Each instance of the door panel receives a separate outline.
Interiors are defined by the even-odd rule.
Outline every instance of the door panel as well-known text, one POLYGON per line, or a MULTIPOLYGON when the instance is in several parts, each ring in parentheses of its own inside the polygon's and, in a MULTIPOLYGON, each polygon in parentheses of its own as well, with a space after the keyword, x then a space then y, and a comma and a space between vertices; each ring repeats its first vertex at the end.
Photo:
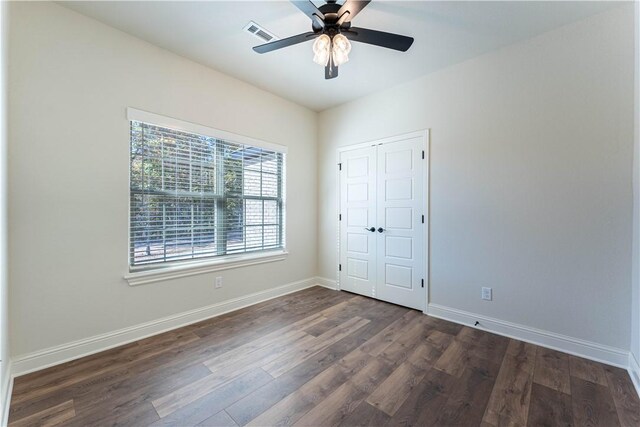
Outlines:
POLYGON ((392 142, 341 152, 340 159, 342 169, 340 175, 340 210, 342 217, 340 224, 340 262, 342 269, 339 273, 340 288, 349 291, 409 307, 423 310, 426 302, 426 292, 422 284, 425 274, 424 225, 421 218, 424 213, 423 197, 424 185, 423 137, 418 136, 392 142), (374 232, 368 231, 372 227, 376 228, 374 232))
POLYGON ((340 157, 342 168, 340 184, 340 203, 342 215, 340 231, 340 263, 342 267, 340 274, 340 285, 341 289, 368 296, 372 296, 376 278, 376 232, 371 232, 366 229, 376 226, 376 151, 374 146, 361 149, 343 152, 340 157))
POLYGON ((424 277, 424 250, 423 246, 424 226, 422 222, 423 208, 423 181, 422 138, 416 137, 405 140, 378 146, 377 156, 378 160, 377 175, 377 220, 385 230, 378 234, 377 278, 375 291, 376 298, 405 306, 423 310, 426 299, 422 281, 424 277))
POLYGON ((385 228, 389 230, 397 230, 404 229, 409 230, 413 229, 413 223, 414 209, 410 207, 388 207, 383 210, 382 214, 382 218, 385 218, 386 227, 385 228))
POLYGON ((407 237, 391 236, 386 235, 385 238, 385 253, 386 257, 402 258, 407 259, 413 259, 413 239, 407 237))
POLYGON ((410 178, 403 178, 401 179, 390 179, 386 181, 385 186, 385 194, 386 200, 411 200, 413 194, 412 189, 412 182, 410 178))

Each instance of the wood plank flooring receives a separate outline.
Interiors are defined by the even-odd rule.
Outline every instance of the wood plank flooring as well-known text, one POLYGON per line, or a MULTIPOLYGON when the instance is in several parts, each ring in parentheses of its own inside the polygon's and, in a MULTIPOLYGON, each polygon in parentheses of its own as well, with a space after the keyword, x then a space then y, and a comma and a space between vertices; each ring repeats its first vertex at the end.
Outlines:
POLYGON ((269 301, 192 325, 15 379, 10 412, 10 426, 322 426, 607 426, 640 426, 640 402, 626 371, 423 315, 415 311, 355 295, 316 287, 269 301))

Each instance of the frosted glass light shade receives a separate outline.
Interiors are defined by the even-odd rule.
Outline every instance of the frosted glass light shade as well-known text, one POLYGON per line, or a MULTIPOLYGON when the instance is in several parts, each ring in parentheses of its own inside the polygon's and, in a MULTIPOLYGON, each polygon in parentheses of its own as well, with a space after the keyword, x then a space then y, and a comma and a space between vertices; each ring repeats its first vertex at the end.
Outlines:
POLYGON ((331 39, 328 35, 324 34, 315 39, 313 46, 314 57, 313 61, 319 65, 326 66, 328 63, 331 52, 331 39))
POLYGON ((332 43, 332 49, 333 62, 337 67, 345 63, 349 60, 348 55, 351 49, 351 45, 348 39, 344 35, 340 34, 336 34, 333 38, 332 43))

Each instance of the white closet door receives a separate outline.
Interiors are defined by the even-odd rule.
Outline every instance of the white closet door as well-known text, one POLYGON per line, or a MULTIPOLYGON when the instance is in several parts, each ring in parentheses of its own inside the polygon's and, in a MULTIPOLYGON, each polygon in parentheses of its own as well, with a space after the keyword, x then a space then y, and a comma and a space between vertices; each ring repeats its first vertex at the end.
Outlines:
POLYGON ((376 227, 382 227, 381 232, 376 231, 378 247, 378 254, 376 262, 377 278, 375 289, 375 298, 412 308, 423 310, 426 300, 423 284, 424 274, 424 252, 423 195, 424 191, 423 166, 423 145, 421 136, 412 138, 378 146, 377 157, 377 215, 378 223, 376 227))
POLYGON ((341 266, 340 279, 340 287, 344 290, 372 297, 376 281, 376 249, 377 231, 369 231, 370 228, 377 228, 376 215, 376 147, 367 147, 360 149, 343 152, 340 157, 341 168, 340 177, 340 203, 342 216, 340 230, 340 262, 341 266))

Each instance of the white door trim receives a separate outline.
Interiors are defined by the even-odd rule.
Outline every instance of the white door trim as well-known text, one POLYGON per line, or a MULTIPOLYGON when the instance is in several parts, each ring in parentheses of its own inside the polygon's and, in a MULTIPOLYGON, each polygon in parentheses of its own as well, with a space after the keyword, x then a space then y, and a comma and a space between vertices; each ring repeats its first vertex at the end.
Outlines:
POLYGON ((421 137, 423 142, 422 146, 425 154, 425 162, 423 172, 424 185, 423 186, 423 208, 425 216, 425 222, 423 240, 424 257, 425 295, 425 301, 423 313, 428 314, 427 310, 429 306, 430 284, 430 209, 429 201, 430 191, 430 128, 416 131, 375 140, 343 146, 338 148, 336 154, 336 222, 336 289, 341 291, 340 280, 340 269, 339 271, 341 245, 340 236, 341 195, 340 182, 340 157, 343 152, 367 147, 386 144, 410 138, 421 137))

